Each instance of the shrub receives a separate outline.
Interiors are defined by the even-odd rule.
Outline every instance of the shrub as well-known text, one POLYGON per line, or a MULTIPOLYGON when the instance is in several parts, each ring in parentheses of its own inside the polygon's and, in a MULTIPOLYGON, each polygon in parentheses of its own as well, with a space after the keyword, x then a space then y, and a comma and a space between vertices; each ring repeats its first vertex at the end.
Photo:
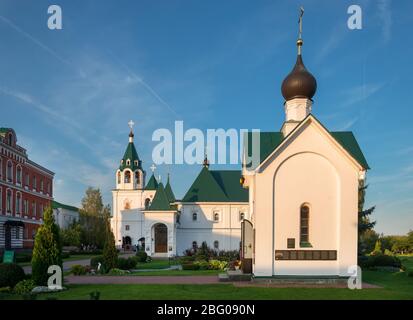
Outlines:
POLYGON ((20 281, 25 279, 25 274, 23 268, 16 264, 10 264, 6 263, 8 264, 0 264, 0 287, 10 287, 12 288, 20 281))
POLYGON ((107 272, 111 269, 115 268, 117 263, 118 257, 118 253, 115 246, 115 239, 113 233, 110 228, 109 219, 107 219, 106 224, 106 237, 103 250, 103 272, 107 272))
POLYGON ((117 263, 117 268, 124 270, 128 270, 132 269, 136 267, 137 261, 133 258, 135 257, 131 257, 129 258, 118 258, 117 263))
POLYGON ((71 272, 73 275, 77 275, 77 276, 81 275, 85 275, 87 272, 87 267, 80 265, 73 265, 71 268, 71 272))
POLYGON ((22 280, 16 284, 13 290, 15 294, 23 294, 30 293, 35 286, 36 288, 36 285, 34 281, 32 280, 22 280))
POLYGON ((147 253, 144 251, 137 251, 136 256, 136 257, 138 260, 138 262, 146 262, 148 257, 147 253))
POLYGON ((238 250, 234 250, 228 251, 223 250, 218 252, 218 259, 220 260, 224 260, 228 262, 241 259, 240 258, 240 255, 238 250))
POLYGON ((32 277, 37 285, 46 285, 49 277, 47 271, 50 265, 56 265, 62 267, 62 259, 61 255, 62 249, 59 229, 58 225, 56 225, 51 207, 47 207, 45 210, 43 215, 44 221, 38 230, 35 239, 32 261, 32 277))
POLYGON ((413 277, 413 271, 408 271, 407 276, 409 277, 413 277))
POLYGON ((198 260, 200 261, 196 261, 192 264, 198 265, 199 266, 199 270, 207 270, 209 267, 209 262, 205 260, 198 260))
POLYGON ((117 268, 113 268, 109 271, 109 275, 126 275, 128 272, 126 270, 122 270, 117 268))
POLYGON ((364 268, 384 267, 388 267, 401 268, 401 263, 400 259, 395 256, 390 256, 382 254, 376 254, 378 255, 374 255, 368 256, 366 260, 362 261, 361 267, 364 268))
POLYGON ((181 264, 190 263, 195 261, 195 256, 184 256, 179 258, 179 263, 181 264))
POLYGON ((9 293, 11 292, 11 288, 9 287, 0 287, 0 294, 3 293, 9 293))
POLYGON ((182 269, 185 270, 199 270, 200 266, 198 264, 192 263, 184 263, 186 264, 182 264, 182 269))
POLYGON ((100 263, 103 265, 103 256, 101 255, 99 256, 98 256, 91 258, 90 263, 91 267, 96 270, 97 270, 99 262, 100 263))
POLYGON ((66 259, 70 257, 70 253, 68 252, 62 252, 62 256, 61 254, 62 259, 66 259))
POLYGON ((228 266, 228 262, 226 261, 215 260, 211 260, 210 259, 208 268, 211 270, 223 270, 228 266))

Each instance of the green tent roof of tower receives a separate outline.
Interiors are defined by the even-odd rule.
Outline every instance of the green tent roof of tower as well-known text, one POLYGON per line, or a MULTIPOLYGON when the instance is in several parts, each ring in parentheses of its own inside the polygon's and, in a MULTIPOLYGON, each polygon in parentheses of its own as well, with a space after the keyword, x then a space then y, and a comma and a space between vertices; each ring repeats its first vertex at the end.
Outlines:
POLYGON ((145 190, 157 190, 158 186, 158 183, 154 175, 155 174, 152 174, 145 188, 145 190))
POLYGON ((169 174, 168 177, 167 183, 165 187, 165 191, 169 201, 171 203, 176 201, 176 199, 171 186, 170 183, 169 174))
POLYGON ((200 173, 182 200, 182 202, 248 202, 248 190, 242 188, 240 184, 241 171, 237 170, 210 170, 204 166, 200 173))
POLYGON ((129 142, 124 154, 121 164, 119 168, 122 172, 125 168, 129 168, 133 171, 137 169, 142 169, 142 165, 141 160, 140 160, 133 142, 129 142), (128 165, 127 162, 129 159, 130 163, 128 165))
POLYGON ((170 202, 166 193, 163 184, 160 182, 157 187, 155 196, 148 210, 149 211, 168 211, 175 210, 172 206, 171 208, 170 202))

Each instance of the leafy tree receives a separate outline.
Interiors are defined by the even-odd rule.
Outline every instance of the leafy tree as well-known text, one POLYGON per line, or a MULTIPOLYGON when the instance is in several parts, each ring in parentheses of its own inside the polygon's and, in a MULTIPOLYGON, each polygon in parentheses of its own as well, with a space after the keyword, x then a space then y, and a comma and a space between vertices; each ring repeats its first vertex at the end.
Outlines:
POLYGON ((47 281, 49 276, 47 272, 50 265, 59 265, 62 269, 62 249, 59 226, 55 222, 52 209, 51 207, 47 207, 44 212, 43 219, 43 225, 40 226, 36 235, 35 240, 32 259, 32 278, 37 285, 47 285, 47 281))
POLYGON ((112 269, 115 268, 117 264, 118 255, 115 244, 115 239, 113 233, 110 228, 109 217, 107 217, 106 222, 106 229, 105 227, 106 233, 106 238, 103 249, 103 267, 105 272, 109 272, 111 268, 112 269))
POLYGON ((359 254, 364 255, 367 251, 368 253, 366 243, 363 242, 364 236, 367 232, 372 231, 376 223, 375 221, 370 221, 370 215, 375 211, 375 206, 367 209, 364 209, 366 189, 369 186, 365 184, 365 180, 360 180, 359 184, 358 203, 358 248, 359 254))
POLYGON ((80 241, 82 245, 94 247, 101 249, 104 246, 106 234, 106 217, 110 216, 110 207, 105 205, 104 207, 100 190, 89 187, 86 191, 83 199, 82 200, 82 207, 79 212, 81 229, 80 241))
POLYGON ((61 234, 62 244, 64 246, 74 246, 79 247, 81 243, 81 237, 82 229, 80 223, 76 221, 75 221, 66 229, 61 230, 61 234))

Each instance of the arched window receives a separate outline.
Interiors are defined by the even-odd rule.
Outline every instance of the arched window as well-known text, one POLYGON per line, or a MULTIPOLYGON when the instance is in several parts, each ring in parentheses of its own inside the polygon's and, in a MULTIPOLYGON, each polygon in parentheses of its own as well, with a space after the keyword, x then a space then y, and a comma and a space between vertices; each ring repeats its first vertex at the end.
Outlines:
POLYGON ((245 213, 244 212, 240 212, 239 216, 239 220, 242 221, 245 219, 245 213))
POLYGON ((145 200, 145 208, 146 210, 149 209, 150 204, 150 200, 151 199, 147 198, 145 200))
POLYGON ((192 243, 192 247, 194 250, 198 250, 196 249, 198 248, 197 241, 193 241, 192 243))
POLYGON ((6 210, 9 214, 11 212, 12 208, 12 192, 9 188, 6 193, 6 210))
POLYGON ((220 216, 218 212, 214 212, 213 217, 214 222, 218 222, 220 218, 220 216))
POLYGON ((193 221, 197 221, 198 217, 197 213, 195 211, 192 215, 192 219, 193 221))
POLYGON ((130 159, 127 159, 126 164, 128 166, 130 166, 130 159))
POLYGON ((13 135, 10 133, 8 137, 8 143, 11 147, 12 146, 13 140, 13 135))
POLYGON ((121 174, 119 171, 117 174, 117 183, 120 184, 121 182, 121 174))
POLYGON ((13 165, 11 161, 8 161, 7 164, 7 179, 10 183, 12 181, 12 177, 13 165))
POLYGON ((21 194, 22 193, 18 192, 16 194, 16 204, 15 208, 16 208, 15 210, 16 214, 20 214, 21 212, 21 194))
POLYGON ((140 175, 139 171, 136 171, 135 174, 135 182, 136 184, 140 184, 140 175))
POLYGON ((310 210, 308 205, 302 205, 300 211, 300 243, 309 243, 309 216, 310 210))
POLYGON ((124 178, 124 183, 130 183, 131 175, 130 171, 125 171, 124 178))
POLYGON ((22 182, 22 171, 21 166, 18 165, 16 171, 16 180, 18 184, 21 184, 22 182))
POLYGON ((215 240, 214 243, 214 249, 219 249, 219 241, 215 240))

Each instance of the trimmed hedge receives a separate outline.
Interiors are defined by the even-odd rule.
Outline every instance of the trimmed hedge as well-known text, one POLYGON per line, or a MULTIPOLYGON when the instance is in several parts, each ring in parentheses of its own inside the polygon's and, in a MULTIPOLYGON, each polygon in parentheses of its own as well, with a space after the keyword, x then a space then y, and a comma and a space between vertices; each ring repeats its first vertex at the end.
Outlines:
POLYGON ((99 262, 100 264, 101 262, 101 269, 103 266, 103 256, 101 255, 99 256, 98 256, 91 258, 90 264, 93 269, 97 270, 99 262))
POLYGON ((14 288, 13 291, 14 293, 19 294, 26 294, 31 292, 36 286, 35 282, 34 281, 30 279, 31 280, 23 280, 17 283, 14 288))
POLYGON ((200 265, 199 264, 191 263, 184 263, 186 264, 182 264, 182 269, 185 270, 198 270, 200 269, 200 265))
POLYGON ((364 259, 359 259, 359 263, 362 268, 366 268, 383 267, 388 267, 401 268, 402 264, 401 265, 401 260, 395 256, 391 256, 382 254, 378 255, 372 255, 362 258, 364 259))
POLYGON ((74 275, 78 275, 76 276, 82 275, 86 275, 88 271, 88 268, 86 266, 78 265, 73 265, 71 268, 71 273, 74 275))
POLYGON ((131 257, 129 258, 118 258, 117 261, 117 268, 123 270, 128 270, 133 269, 136 267, 137 263, 137 261, 135 257, 131 257))
POLYGON ((0 287, 9 287, 13 288, 17 283, 25 279, 25 274, 23 268, 16 264, 10 264, 6 263, 8 264, 0 264, 0 287))

